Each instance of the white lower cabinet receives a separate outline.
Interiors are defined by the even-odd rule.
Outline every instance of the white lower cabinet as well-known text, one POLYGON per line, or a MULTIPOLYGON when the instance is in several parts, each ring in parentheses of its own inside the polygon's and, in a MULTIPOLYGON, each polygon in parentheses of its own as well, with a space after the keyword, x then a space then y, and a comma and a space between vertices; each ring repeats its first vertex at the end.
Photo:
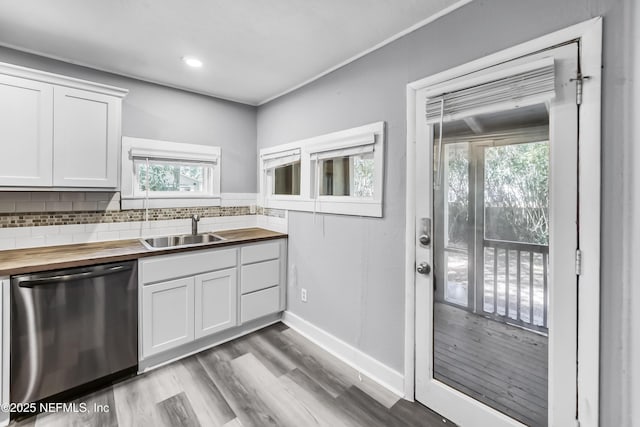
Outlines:
POLYGON ((195 277, 195 338, 201 338, 237 325, 237 272, 236 268, 223 270, 199 275, 195 277))
POLYGON ((272 287, 270 288, 242 295, 241 300, 242 311, 241 314, 241 319, 243 323, 275 312, 279 311, 280 291, 278 287, 272 287))
POLYGON ((194 278, 183 278, 175 280, 144 286, 142 294, 143 329, 143 342, 144 356, 149 356, 191 342, 194 338, 194 278))
POLYGON ((284 310, 285 306, 286 262, 286 238, 260 242, 144 258, 139 261, 140 311, 140 322, 141 361, 152 356, 160 356, 150 359, 156 363, 159 359, 181 357, 180 347, 185 346, 185 354, 197 347, 203 348, 216 339, 215 335, 229 329, 284 310), (163 355, 159 354, 169 350, 174 350, 163 355))

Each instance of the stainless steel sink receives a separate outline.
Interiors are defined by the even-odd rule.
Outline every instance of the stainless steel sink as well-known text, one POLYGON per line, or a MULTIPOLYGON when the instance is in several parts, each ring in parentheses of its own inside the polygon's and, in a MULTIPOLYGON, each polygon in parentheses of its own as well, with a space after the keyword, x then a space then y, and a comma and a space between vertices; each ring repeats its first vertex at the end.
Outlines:
POLYGON ((160 249, 180 247, 202 245, 225 240, 224 238, 212 233, 203 233, 194 235, 190 234, 180 235, 174 235, 158 237, 153 237, 140 240, 143 245, 150 249, 160 249))

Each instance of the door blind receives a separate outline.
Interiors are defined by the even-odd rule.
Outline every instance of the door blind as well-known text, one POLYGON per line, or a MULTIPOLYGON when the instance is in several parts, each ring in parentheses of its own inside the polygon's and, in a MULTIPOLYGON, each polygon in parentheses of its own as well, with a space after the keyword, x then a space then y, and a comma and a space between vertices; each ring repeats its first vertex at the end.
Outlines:
POLYGON ((459 88, 446 88, 439 94, 430 95, 426 102, 426 119, 428 124, 458 120, 480 114, 527 106, 547 101, 555 96, 555 75, 553 58, 545 58, 529 64, 525 67, 517 67, 513 74, 508 74, 508 70, 503 70, 499 72, 485 75, 480 82, 472 77, 467 80, 471 86, 459 88))

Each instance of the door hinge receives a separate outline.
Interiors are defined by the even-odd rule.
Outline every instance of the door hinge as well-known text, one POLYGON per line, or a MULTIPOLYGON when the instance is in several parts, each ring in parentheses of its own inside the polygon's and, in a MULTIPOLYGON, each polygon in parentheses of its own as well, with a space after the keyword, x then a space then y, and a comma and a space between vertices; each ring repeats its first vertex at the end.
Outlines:
POLYGON ((576 274, 577 276, 581 275, 582 269, 582 251, 579 249, 576 250, 575 259, 575 268, 576 274))
POLYGON ((581 105, 583 101, 583 90, 584 80, 587 80, 591 78, 590 76, 584 76, 580 73, 579 72, 576 78, 569 79, 571 80, 569 81, 575 81, 576 83, 576 103, 577 105, 581 105))

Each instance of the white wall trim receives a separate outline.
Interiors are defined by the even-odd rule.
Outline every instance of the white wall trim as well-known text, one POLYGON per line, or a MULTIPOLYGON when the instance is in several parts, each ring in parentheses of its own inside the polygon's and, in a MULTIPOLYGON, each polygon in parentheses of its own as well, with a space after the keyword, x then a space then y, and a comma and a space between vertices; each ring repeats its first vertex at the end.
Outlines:
POLYGON ((403 398, 404 382, 403 374, 391 368, 356 348, 305 320, 290 311, 284 311, 282 321, 288 326, 342 361, 399 396, 403 398))
POLYGON ((319 74, 292 87, 276 95, 270 97, 258 103, 257 106, 260 106, 296 90, 313 82, 338 69, 367 55, 372 52, 377 50, 399 39, 412 32, 417 30, 467 4, 473 0, 461 0, 449 6, 421 21, 400 32, 399 32, 377 44, 324 71, 319 74))
POLYGON ((631 425, 640 419, 640 367, 637 362, 640 355, 640 312, 637 308, 640 304, 640 290, 637 285, 640 274, 640 218, 640 172, 637 167, 640 162, 640 149, 636 142, 640 137, 640 121, 636 119, 640 116, 640 30, 636 24, 640 19, 640 4, 631 1, 631 12, 626 23, 631 30, 631 38, 623 41, 623 46, 629 46, 623 51, 630 52, 630 60, 628 65, 630 86, 626 104, 628 106, 623 123, 629 123, 629 132, 625 141, 627 153, 624 167, 630 179, 625 183, 623 209, 625 213, 624 234, 624 246, 625 256, 623 260, 623 298, 626 302, 622 308, 621 320, 623 324, 622 342, 628 341, 628 348, 622 350, 622 369, 629 373, 623 381, 622 399, 620 424, 631 425))
POLYGON ((165 198, 153 197, 155 198, 149 198, 148 205, 144 199, 121 199, 121 210, 145 209, 147 206, 149 209, 164 208, 195 207, 217 207, 222 206, 220 198, 165 198))
MULTIPOLYGON (((578 323, 578 419, 581 426, 594 427, 599 426, 599 416, 600 284, 600 191, 592 191, 601 188, 600 171, 600 152, 601 148, 600 123, 602 40, 602 17, 592 19, 430 76, 407 85, 407 197, 406 244, 413 247, 416 240, 415 231, 415 178, 414 157, 409 154, 415 152, 416 106, 416 92, 421 89, 560 44, 576 39, 580 41, 582 73, 591 77, 584 85, 584 101, 580 110, 580 216, 580 245, 583 252, 583 271, 579 279, 580 294, 578 303, 579 313, 589 313, 580 317, 578 323)), ((415 285, 414 281, 415 255, 407 248, 405 270, 407 274, 405 280, 405 324, 415 325, 415 285)), ((405 377, 415 376, 415 327, 407 327, 405 333, 405 377)))
POLYGON ((20 52, 22 52, 77 66, 86 68, 95 71, 107 73, 111 74, 117 78, 122 77, 156 85, 215 98, 223 101, 227 101, 256 107, 257 103, 218 95, 205 91, 201 91, 163 81, 143 77, 119 71, 115 71, 106 67, 101 67, 87 63, 83 61, 74 60, 58 55, 42 52, 35 49, 29 49, 9 43, 0 43, 0 46, 20 52))
POLYGON ((285 210, 285 218, 263 215, 256 215, 256 225, 257 227, 265 229, 282 233, 288 233, 288 214, 285 210))
POLYGON ((80 89, 97 93, 123 98, 128 94, 129 90, 117 87, 89 81, 66 76, 6 63, 0 63, 0 73, 21 78, 26 78, 32 80, 69 87, 76 89, 80 89))
MULTIPOLYGON (((148 208, 165 208, 188 207, 215 207, 219 206, 226 207, 235 207, 248 206, 253 209, 250 213, 255 213, 255 206, 257 205, 258 193, 221 193, 221 198, 196 198, 182 199, 160 198, 150 198, 148 208)), ((122 206, 122 210, 137 209, 145 209, 145 199, 125 199, 121 200, 122 206)))
POLYGON ((406 184, 405 259, 405 337, 404 357, 405 398, 413 402, 415 398, 415 298, 414 273, 416 256, 414 243, 416 239, 415 234, 415 172, 416 138, 415 113, 416 91, 408 86, 406 90, 407 108, 407 127, 406 132, 407 136, 406 149, 406 184), (412 108, 414 113, 410 114, 412 108))

